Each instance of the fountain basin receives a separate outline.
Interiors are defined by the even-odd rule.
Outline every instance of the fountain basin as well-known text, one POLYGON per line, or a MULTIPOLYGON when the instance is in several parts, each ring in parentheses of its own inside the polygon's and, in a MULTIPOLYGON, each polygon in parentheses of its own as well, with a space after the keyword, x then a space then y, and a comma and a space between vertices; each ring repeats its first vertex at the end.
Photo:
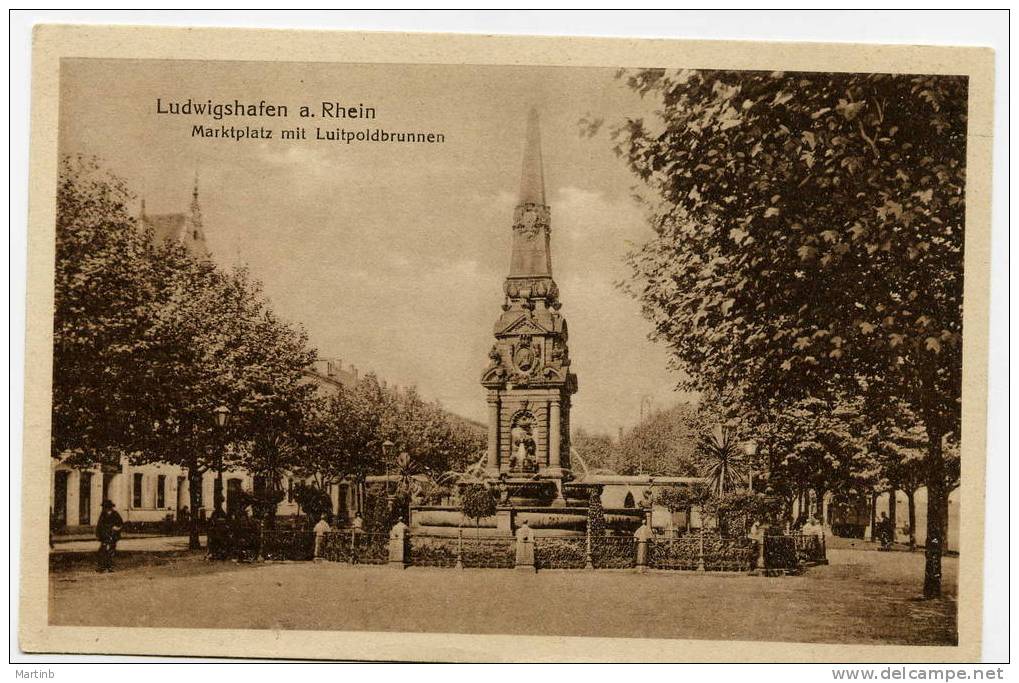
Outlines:
MULTIPOLYGON (((588 510, 586 506, 553 507, 543 506, 499 506, 495 515, 476 520, 468 518, 456 506, 410 506, 410 525, 412 534, 443 536, 456 536, 461 528, 467 533, 480 533, 487 536, 512 536, 525 521, 537 536, 576 536, 585 534, 588 520, 588 510)), ((625 535, 632 534, 643 522, 645 511, 638 509, 607 509, 604 514, 607 530, 611 533, 625 535)))

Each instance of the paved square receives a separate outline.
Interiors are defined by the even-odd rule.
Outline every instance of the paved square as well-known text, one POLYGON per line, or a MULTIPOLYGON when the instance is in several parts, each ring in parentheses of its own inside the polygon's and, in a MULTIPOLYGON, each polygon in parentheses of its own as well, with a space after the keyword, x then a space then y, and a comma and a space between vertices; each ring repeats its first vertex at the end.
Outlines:
POLYGON ((812 568, 800 577, 765 578, 737 575, 655 572, 643 575, 622 571, 546 571, 535 574, 511 570, 391 569, 384 567, 302 563, 247 565, 207 562, 195 555, 136 553, 121 557, 121 572, 95 575, 91 556, 61 557, 50 577, 50 622, 55 625, 397 631, 584 636, 757 640, 830 643, 947 645, 956 643, 956 608, 957 558, 945 558, 945 598, 931 601, 919 600, 923 554, 852 549, 831 549, 829 566, 812 568))

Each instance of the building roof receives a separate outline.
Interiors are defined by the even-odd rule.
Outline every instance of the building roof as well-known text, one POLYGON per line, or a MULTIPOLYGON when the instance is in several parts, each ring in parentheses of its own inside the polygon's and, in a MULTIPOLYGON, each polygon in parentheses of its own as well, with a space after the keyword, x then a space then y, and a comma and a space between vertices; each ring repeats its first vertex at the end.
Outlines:
POLYGON ((169 239, 182 241, 186 229, 187 217, 184 213, 174 213, 172 214, 159 214, 155 215, 149 214, 144 215, 140 218, 145 226, 152 229, 154 233, 154 237, 157 242, 169 239))
POLYGON ((192 198, 188 213, 150 214, 146 212, 144 198, 141 204, 141 212, 139 218, 142 226, 153 231, 153 239, 158 244, 164 241, 171 240, 183 244, 191 254, 206 257, 210 255, 205 239, 198 189, 197 174, 192 192, 192 198))

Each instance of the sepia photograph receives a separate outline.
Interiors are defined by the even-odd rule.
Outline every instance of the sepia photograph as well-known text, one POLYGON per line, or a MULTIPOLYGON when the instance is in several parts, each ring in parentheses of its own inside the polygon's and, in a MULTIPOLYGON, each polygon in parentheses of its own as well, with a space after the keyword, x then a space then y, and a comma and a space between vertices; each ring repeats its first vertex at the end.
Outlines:
MULTIPOLYGON (((544 656, 524 642, 573 638, 619 643, 582 655, 591 660, 680 659, 691 642, 707 661, 805 659, 813 647, 848 662, 870 645, 869 658, 960 660, 980 652, 987 276, 973 260, 989 247, 986 149, 974 133, 989 137, 987 52, 941 49, 930 68, 879 68, 785 67, 775 46, 744 68, 673 52, 598 65, 519 62, 510 53, 539 44, 464 37, 471 49, 506 47, 505 62, 378 56, 392 36, 355 59, 291 59, 263 42, 264 57, 110 55, 58 50, 61 36, 88 41, 90 28, 50 27, 35 37, 51 71, 44 132, 53 155, 34 170, 31 258, 36 260, 28 364, 39 390, 26 434, 23 551, 43 573, 23 582, 22 602, 39 614, 21 630, 25 650, 187 655, 352 658, 321 643, 389 637, 377 650, 367 640, 354 659, 534 661, 544 656), (325 638, 259 651, 251 639, 289 633, 325 638), (657 656, 626 651, 630 639, 659 647, 657 656), (457 650, 462 635, 502 638, 457 650), (164 628, 180 635, 149 648, 164 628), (48 518, 48 537, 28 522, 48 518)), ((153 36, 170 46, 171 28, 153 36)))

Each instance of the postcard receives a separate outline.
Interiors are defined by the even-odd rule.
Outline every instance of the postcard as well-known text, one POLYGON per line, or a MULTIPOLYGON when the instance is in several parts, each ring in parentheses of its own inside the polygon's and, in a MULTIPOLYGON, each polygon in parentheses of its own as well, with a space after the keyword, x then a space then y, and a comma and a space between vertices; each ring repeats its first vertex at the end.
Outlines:
POLYGON ((990 219, 992 52, 974 48, 43 25, 34 32, 20 645, 25 651, 276 658, 451 661, 967 661, 980 654, 990 219))

